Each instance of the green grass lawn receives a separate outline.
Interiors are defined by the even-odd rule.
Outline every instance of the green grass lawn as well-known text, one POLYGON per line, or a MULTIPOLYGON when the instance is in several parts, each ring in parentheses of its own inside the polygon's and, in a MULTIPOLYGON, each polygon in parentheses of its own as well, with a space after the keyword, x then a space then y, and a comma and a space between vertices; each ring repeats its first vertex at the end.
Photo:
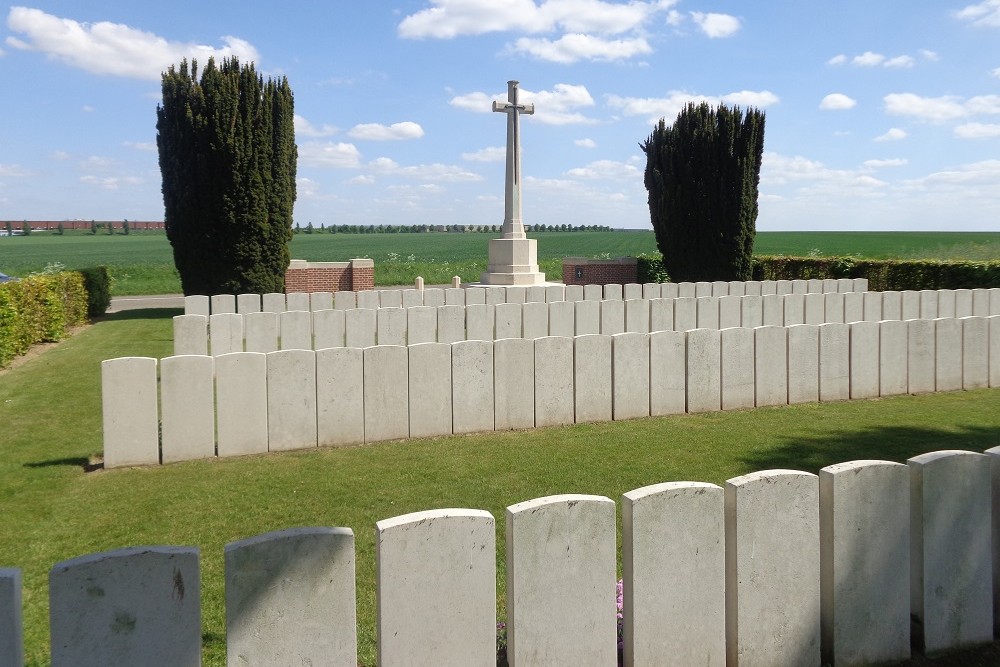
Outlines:
POLYGON ((27 655, 31 665, 47 665, 47 572, 58 561, 102 550, 150 544, 194 545, 201 549, 204 664, 224 665, 224 624, 223 547, 228 542, 269 531, 296 526, 347 526, 356 533, 359 637, 362 664, 375 663, 374 525, 377 520, 421 510, 450 507, 485 508, 497 518, 500 617, 503 611, 504 507, 516 502, 557 493, 600 494, 619 501, 622 492, 662 481, 693 480, 720 483, 733 476, 772 467, 813 471, 832 463, 866 457, 903 461, 914 454, 949 448, 981 451, 1000 444, 1000 390, 990 390, 672 417, 514 432, 440 438, 130 469, 84 472, 90 459, 101 452, 100 360, 120 356, 165 356, 171 353, 171 317, 180 311, 131 311, 113 315, 0 376, 0 514, 4 522, 0 566, 23 568, 27 655))
MULTIPOLYGON (((111 268, 114 296, 177 293, 181 287, 173 263, 171 249, 164 233, 138 231, 127 236, 68 232, 62 236, 40 232, 29 237, 0 237, 0 272, 19 277, 57 262, 71 268, 104 264, 111 268)), ((411 285, 417 275, 424 276, 426 284, 444 284, 457 274, 465 281, 477 281, 486 266, 490 234, 343 234, 299 233, 292 240, 291 251, 294 258, 315 261, 343 261, 360 256, 375 259, 377 285, 411 285)), ((1000 233, 904 232, 762 232, 757 235, 756 254, 809 255, 851 255, 870 258, 978 259, 1000 259, 1000 233)), ((550 280, 561 280, 561 263, 564 256, 611 257, 657 252, 653 231, 629 232, 542 232, 529 235, 538 240, 538 258, 540 267, 550 280)))

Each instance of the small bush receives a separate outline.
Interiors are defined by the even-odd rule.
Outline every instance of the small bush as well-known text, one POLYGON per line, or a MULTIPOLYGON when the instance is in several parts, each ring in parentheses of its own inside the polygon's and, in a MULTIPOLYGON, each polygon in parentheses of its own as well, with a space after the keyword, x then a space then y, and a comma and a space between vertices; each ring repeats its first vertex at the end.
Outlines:
POLYGON ((858 259, 850 257, 804 257, 758 256, 753 259, 753 280, 823 279, 828 278, 866 278, 869 282, 869 290, 884 291, 989 288, 1000 287, 1000 261, 954 261, 858 259))
POLYGON ((111 302, 111 276, 106 266, 97 266, 77 270, 82 277, 87 299, 87 317, 95 317, 105 314, 111 302))
POLYGON ((637 282, 641 284, 646 283, 662 283, 669 282, 669 277, 663 263, 662 255, 658 254, 640 254, 636 256, 637 264, 637 282))

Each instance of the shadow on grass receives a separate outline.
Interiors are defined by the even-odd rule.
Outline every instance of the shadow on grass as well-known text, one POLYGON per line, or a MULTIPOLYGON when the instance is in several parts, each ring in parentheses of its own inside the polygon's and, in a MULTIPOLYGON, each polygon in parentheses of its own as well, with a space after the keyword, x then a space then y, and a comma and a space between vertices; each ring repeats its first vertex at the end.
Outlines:
POLYGON ((32 469, 64 466, 79 467, 85 472, 91 472, 96 470, 103 469, 103 463, 98 462, 96 463, 85 457, 65 457, 67 458, 52 459, 43 461, 23 463, 23 467, 32 469))
POLYGON ((980 452, 1000 444, 1000 432, 993 426, 965 425, 938 429, 919 427, 897 426, 869 427, 856 430, 841 429, 815 436, 784 438, 779 446, 762 451, 752 452, 740 458, 754 470, 784 468, 816 472, 823 467, 837 463, 866 459, 890 460, 903 463, 910 457, 927 452, 950 449, 968 450, 980 452))
POLYGON ((125 310, 114 313, 109 313, 93 319, 95 322, 108 321, 145 320, 156 319, 171 319, 175 316, 185 314, 182 308, 146 308, 144 309, 125 310))

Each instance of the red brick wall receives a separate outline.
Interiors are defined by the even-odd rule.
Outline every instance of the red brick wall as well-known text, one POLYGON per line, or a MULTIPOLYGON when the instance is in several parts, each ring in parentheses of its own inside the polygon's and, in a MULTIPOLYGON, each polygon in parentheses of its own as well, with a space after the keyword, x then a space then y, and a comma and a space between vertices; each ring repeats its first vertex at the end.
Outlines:
POLYGON ((635 258, 624 257, 612 260, 604 260, 580 258, 563 258, 563 280, 564 284, 584 285, 589 284, 625 284, 637 282, 637 264, 635 258))
POLYGON ((310 263, 303 260, 292 260, 285 276, 285 293, 352 291, 369 290, 374 288, 374 265, 371 259, 356 259, 349 262, 326 262, 310 263))

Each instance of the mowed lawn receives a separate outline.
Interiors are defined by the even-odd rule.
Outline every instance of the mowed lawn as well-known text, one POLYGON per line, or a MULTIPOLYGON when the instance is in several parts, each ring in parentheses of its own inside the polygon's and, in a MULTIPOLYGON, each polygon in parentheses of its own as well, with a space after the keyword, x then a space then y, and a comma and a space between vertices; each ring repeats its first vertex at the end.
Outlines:
POLYGON ((559 493, 600 494, 619 501, 622 492, 664 481, 693 480, 717 483, 754 470, 785 467, 815 472, 824 465, 860 458, 900 461, 917 454, 940 449, 984 450, 1000 444, 1000 393, 997 389, 660 418, 536 430, 417 440, 141 468, 86 472, 89 462, 101 452, 100 361, 117 356, 166 356, 171 350, 171 317, 179 311, 130 311, 110 316, 56 346, 0 374, 0 508, 4 529, 0 544, 0 567, 23 568, 27 655, 32 666, 48 664, 47 572, 58 561, 103 550, 151 544, 192 545, 200 548, 205 665, 224 665, 224 621, 223 546, 229 542, 268 531, 297 526, 347 526, 356 533, 359 637, 362 664, 375 665, 375 521, 415 511, 455 506, 489 510, 497 519, 498 618, 504 617, 504 507, 519 501, 559 493))
MULTIPOLYGON (((69 233, 62 236, 42 232, 28 237, 0 237, 0 272, 19 277, 57 262, 71 268, 105 264, 112 270, 114 295, 179 293, 180 283, 174 268, 171 249, 164 233, 138 231, 128 235, 69 233)), ((343 261, 361 256, 375 259, 377 285, 411 284, 419 274, 429 284, 447 283, 457 274, 465 281, 476 281, 487 266, 488 242, 495 234, 476 233, 372 234, 355 235, 319 233, 295 235, 291 247, 292 258, 314 261, 343 261)), ((759 232, 754 251, 761 255, 848 255, 871 258, 967 259, 980 261, 1000 258, 1000 233, 915 232, 759 232)), ((545 232, 529 234, 538 240, 538 262, 550 280, 561 280, 561 264, 563 257, 615 257, 657 252, 653 231, 613 232, 545 232)))

